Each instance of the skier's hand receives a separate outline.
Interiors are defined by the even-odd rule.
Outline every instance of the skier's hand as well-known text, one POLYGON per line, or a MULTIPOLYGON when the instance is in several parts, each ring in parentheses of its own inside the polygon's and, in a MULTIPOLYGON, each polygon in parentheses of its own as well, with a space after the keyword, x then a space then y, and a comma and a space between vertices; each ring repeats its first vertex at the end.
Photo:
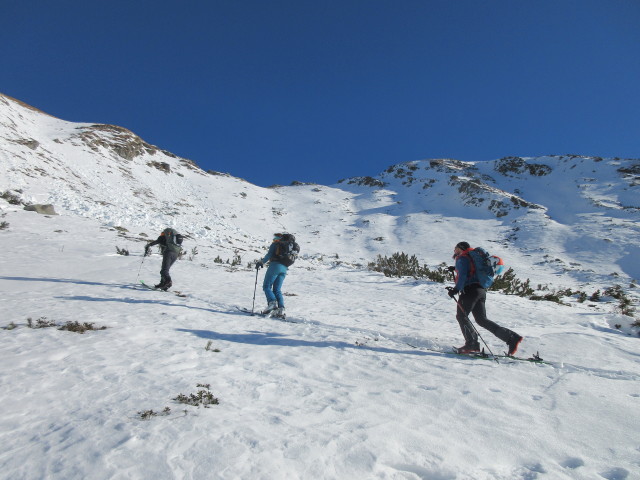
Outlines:
POLYGON ((144 255, 145 257, 150 255, 150 249, 149 247, 145 247, 144 255))
POLYGON ((457 288, 453 287, 447 287, 448 295, 452 298, 454 298, 457 293, 458 295, 459 291, 457 288))
POLYGON ((264 267, 264 264, 261 260, 256 262, 256 270, 260 270, 259 269, 264 267))

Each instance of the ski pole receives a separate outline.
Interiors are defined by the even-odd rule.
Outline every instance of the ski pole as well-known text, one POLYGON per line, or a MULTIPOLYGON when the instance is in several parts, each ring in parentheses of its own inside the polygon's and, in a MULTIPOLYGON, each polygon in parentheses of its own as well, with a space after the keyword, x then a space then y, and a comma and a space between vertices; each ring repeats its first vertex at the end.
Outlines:
POLYGON ((493 357, 496 362, 499 363, 498 359, 484 340, 483 338, 475 326, 471 321, 468 316, 468 315, 462 307, 459 301, 459 297, 456 299, 455 297, 451 297, 452 299, 456 301, 457 306, 466 318, 467 322, 471 325, 475 332, 485 345, 488 350, 493 357))
POLYGON ((146 254, 143 254, 142 262, 141 263, 138 272, 136 280, 136 284, 139 280, 139 279, 141 268, 144 262, 144 260, 146 256, 146 254))
POLYGON ((254 315, 255 299, 257 287, 257 283, 259 270, 259 266, 257 264, 256 266, 256 276, 254 288, 253 300, 251 312, 252 317, 254 315))

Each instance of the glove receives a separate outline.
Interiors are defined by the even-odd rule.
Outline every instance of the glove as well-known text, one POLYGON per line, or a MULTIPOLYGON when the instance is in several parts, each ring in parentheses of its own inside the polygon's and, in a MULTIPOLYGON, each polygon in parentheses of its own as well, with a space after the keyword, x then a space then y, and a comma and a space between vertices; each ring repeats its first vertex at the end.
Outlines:
POLYGON ((458 295, 459 291, 457 288, 453 287, 447 287, 448 295, 452 298, 454 298, 457 293, 458 295))
POLYGON ((264 263, 260 260, 256 262, 256 269, 259 270, 259 269, 264 267, 264 263))
POLYGON ((447 267, 447 269, 450 273, 454 273, 456 269, 456 267, 454 266, 451 266, 447 267))
POLYGON ((147 245, 147 247, 145 247, 144 255, 145 257, 150 255, 150 249, 147 245))

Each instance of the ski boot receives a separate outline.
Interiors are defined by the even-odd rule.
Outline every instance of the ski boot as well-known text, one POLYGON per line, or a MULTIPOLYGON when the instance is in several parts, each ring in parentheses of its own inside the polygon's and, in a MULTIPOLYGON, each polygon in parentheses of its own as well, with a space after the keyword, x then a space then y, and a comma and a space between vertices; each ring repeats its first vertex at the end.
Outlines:
POLYGON ((269 302, 267 307, 263 312, 262 310, 262 314, 267 316, 270 317, 273 315, 274 311, 278 309, 278 306, 276 301, 275 300, 269 302))
POLYGON ((459 354, 472 354, 479 353, 480 351, 480 347, 478 343, 473 343, 475 344, 466 344, 461 347, 457 348, 454 348, 454 351, 459 354))

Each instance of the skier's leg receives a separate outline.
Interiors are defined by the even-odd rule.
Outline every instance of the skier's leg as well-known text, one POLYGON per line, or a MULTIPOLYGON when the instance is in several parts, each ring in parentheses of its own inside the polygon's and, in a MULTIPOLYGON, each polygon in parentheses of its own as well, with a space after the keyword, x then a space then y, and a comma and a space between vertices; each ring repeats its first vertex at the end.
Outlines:
POLYGON ((267 269, 263 282, 263 292, 265 293, 266 299, 269 305, 276 305, 277 302, 276 297, 272 289, 277 276, 277 275, 267 269))
POLYGON ((166 287, 172 285, 172 281, 171 277, 169 273, 171 267, 175 262, 177 260, 178 254, 169 250, 165 250, 163 257, 162 267, 160 272, 161 278, 160 288, 166 287))
POLYGON ((283 295, 281 289, 287 273, 279 273, 276 277, 273 283, 273 290, 274 296, 278 303, 278 307, 285 308, 283 295))
POLYGON ((468 316, 468 312, 472 311, 475 303, 475 296, 465 290, 466 291, 461 292, 458 301, 456 316, 458 322, 464 338, 466 346, 477 346, 479 345, 477 333, 471 324, 468 316))
POLYGON ((514 332, 504 327, 502 327, 487 318, 486 311, 486 290, 479 287, 475 289, 477 300, 472 310, 473 317, 478 325, 486 329, 507 344, 513 338, 518 336, 514 332))

